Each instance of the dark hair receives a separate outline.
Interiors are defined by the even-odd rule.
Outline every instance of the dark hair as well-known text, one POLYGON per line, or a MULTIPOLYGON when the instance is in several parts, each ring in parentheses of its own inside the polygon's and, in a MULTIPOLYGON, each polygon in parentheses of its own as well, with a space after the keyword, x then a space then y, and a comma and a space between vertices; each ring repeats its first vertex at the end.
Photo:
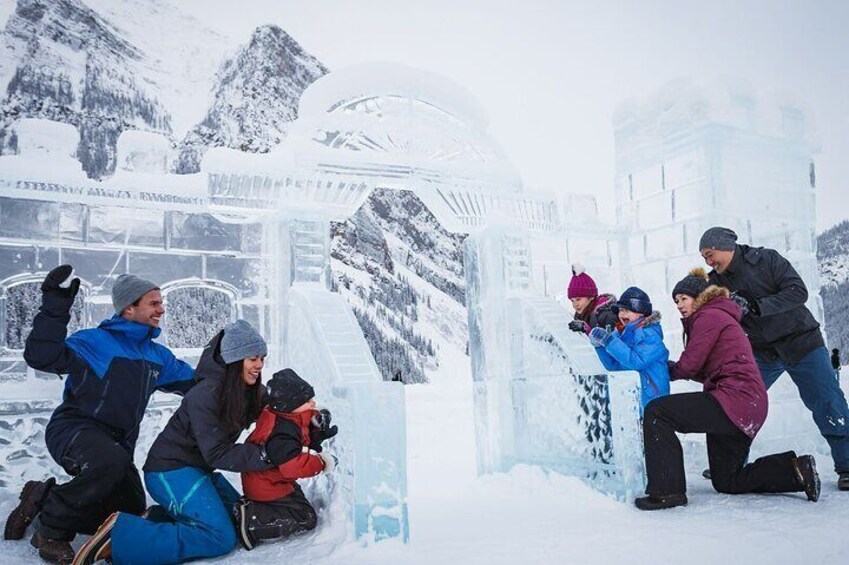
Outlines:
POLYGON ((226 365, 226 376, 221 392, 221 415, 225 423, 235 431, 245 429, 258 418, 262 408, 261 398, 262 394, 261 376, 254 385, 246 385, 243 378, 243 359, 226 365), (247 397, 247 407, 245 401, 247 397))

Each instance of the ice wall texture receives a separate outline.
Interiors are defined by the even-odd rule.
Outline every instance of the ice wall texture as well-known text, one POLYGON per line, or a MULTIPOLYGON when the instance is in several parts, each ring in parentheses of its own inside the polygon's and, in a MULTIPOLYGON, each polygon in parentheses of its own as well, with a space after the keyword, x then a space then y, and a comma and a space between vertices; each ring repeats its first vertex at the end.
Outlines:
POLYGON ((488 226, 466 240, 467 303, 469 308, 470 350, 474 383, 478 468, 481 473, 507 471, 516 463, 533 464, 585 479, 596 488, 622 498, 631 498, 644 488, 641 434, 639 426, 639 378, 634 372, 607 373, 586 338, 568 330, 569 317, 564 309, 553 300, 540 297, 532 288, 532 260, 527 236, 514 226, 488 226))
POLYGON ((330 451, 339 457, 339 465, 333 475, 325 478, 328 484, 323 490, 314 489, 315 494, 342 508, 342 513, 352 517, 355 537, 372 536, 375 540, 394 538, 409 539, 409 526, 406 499, 406 438, 404 389, 402 383, 383 381, 352 311, 341 296, 313 283, 297 283, 290 292, 287 320, 287 363, 313 384, 320 402, 328 404, 340 429, 339 435, 333 440, 330 451))
MULTIPOLYGON (((616 153, 616 220, 627 232, 623 254, 627 281, 646 290, 663 314, 666 339, 674 358, 682 349, 682 332, 670 293, 672 288, 692 267, 704 264, 697 247, 702 231, 717 224, 737 231, 740 243, 774 248, 788 258, 803 278, 809 291, 808 307, 819 320, 823 320, 816 257, 815 213, 816 184, 814 126, 812 116, 801 102, 784 96, 757 93, 747 84, 725 81, 704 87, 682 81, 671 83, 650 97, 621 104, 614 118, 616 153)), ((802 441, 813 428, 792 384, 780 382, 770 393, 770 419, 755 445, 768 450, 771 444, 784 450, 796 444, 781 440, 802 441)))

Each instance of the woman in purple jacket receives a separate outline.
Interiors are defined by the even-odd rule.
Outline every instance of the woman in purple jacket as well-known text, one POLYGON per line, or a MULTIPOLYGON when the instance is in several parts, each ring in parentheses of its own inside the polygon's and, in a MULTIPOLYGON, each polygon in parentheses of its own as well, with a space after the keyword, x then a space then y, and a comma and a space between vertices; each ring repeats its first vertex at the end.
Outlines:
POLYGON ((675 432, 706 434, 708 455, 712 484, 718 492, 732 494, 763 492, 805 492, 809 501, 817 501, 821 489, 813 457, 809 455, 798 457, 791 451, 764 457, 747 464, 751 444, 767 417, 768 397, 749 342, 739 323, 741 310, 724 287, 709 286, 703 269, 695 269, 676 285, 672 294, 682 318, 686 348, 677 362, 669 362, 671 379, 689 379, 704 383, 703 392, 676 394, 656 399, 646 406, 643 427, 648 484, 646 490, 648 496, 636 499, 635 505, 643 511, 687 505, 685 476, 681 446, 675 432))

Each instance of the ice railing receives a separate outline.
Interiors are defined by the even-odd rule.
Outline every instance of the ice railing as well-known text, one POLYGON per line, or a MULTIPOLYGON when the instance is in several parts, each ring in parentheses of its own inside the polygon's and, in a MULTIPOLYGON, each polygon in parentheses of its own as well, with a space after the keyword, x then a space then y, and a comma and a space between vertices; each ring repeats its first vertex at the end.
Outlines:
POLYGON ((313 484, 313 498, 333 507, 339 505, 351 521, 354 537, 370 536, 374 540, 399 537, 407 542, 409 530, 406 496, 406 442, 404 389, 401 383, 383 381, 357 321, 348 305, 339 294, 329 292, 317 283, 297 283, 290 288, 287 314, 286 363, 314 385, 319 401, 327 405, 340 429, 329 450, 340 458, 335 474, 320 479, 313 484))

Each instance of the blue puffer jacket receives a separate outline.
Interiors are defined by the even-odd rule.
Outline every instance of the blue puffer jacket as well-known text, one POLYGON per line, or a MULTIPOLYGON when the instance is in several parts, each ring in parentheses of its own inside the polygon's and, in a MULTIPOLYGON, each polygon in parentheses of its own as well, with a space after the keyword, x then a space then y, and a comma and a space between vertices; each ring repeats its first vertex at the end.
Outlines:
POLYGON ((659 312, 655 312, 650 316, 641 318, 627 325, 622 331, 616 330, 606 347, 597 347, 596 351, 605 368, 612 371, 627 370, 639 371, 641 383, 641 412, 650 401, 658 397, 668 395, 670 388, 670 379, 668 369, 669 352, 664 344, 659 312))
POLYGON ((138 437, 140 424, 151 396, 156 389, 184 393, 194 384, 193 369, 186 363, 177 359, 167 347, 151 341, 161 333, 160 329, 127 320, 116 315, 102 322, 98 328, 82 330, 65 339, 68 316, 54 314, 43 308, 35 317, 32 331, 27 339, 24 357, 30 366, 39 370, 67 375, 62 402, 54 411, 46 430, 45 438, 50 455, 60 464, 67 448, 80 431, 87 428, 95 428, 106 432, 132 454, 138 437))

